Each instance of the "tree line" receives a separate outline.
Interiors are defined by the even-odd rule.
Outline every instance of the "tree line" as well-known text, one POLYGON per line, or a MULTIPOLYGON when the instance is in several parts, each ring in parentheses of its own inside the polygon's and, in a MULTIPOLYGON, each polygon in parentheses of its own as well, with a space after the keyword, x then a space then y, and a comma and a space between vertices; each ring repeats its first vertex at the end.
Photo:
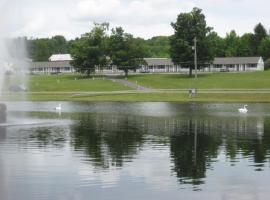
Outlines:
MULTIPOLYGON (((82 38, 77 38, 73 40, 67 40, 64 36, 60 35, 55 36, 50 38, 23 38, 27 44, 27 48, 28 54, 31 59, 36 62, 43 61, 48 61, 49 57, 53 54, 60 54, 71 53, 72 47, 74 43, 78 42, 82 38)), ((169 57, 169 36, 156 36, 149 39, 137 38, 133 38, 143 46, 146 56, 152 58, 152 57, 167 58, 169 57)))
POLYGON ((194 38, 196 37, 198 44, 197 48, 198 52, 198 63, 200 68, 212 62, 214 57, 262 56, 269 64, 270 52, 270 36, 264 26, 260 22, 256 25, 253 33, 246 33, 240 36, 233 30, 227 33, 225 37, 221 37, 214 31, 212 27, 207 26, 205 16, 200 8, 193 8, 192 12, 180 13, 177 17, 176 22, 171 23, 175 33, 171 36, 157 36, 150 39, 137 38, 130 34, 125 32, 123 28, 117 27, 109 31, 109 24, 105 23, 101 24, 95 24, 91 30, 80 37, 73 40, 67 40, 64 36, 58 35, 51 38, 25 38, 29 57, 34 61, 47 61, 52 54, 61 54, 70 53, 75 58, 73 64, 82 72, 89 74, 93 72, 94 67, 102 68, 109 65, 115 65, 127 74, 128 70, 135 69, 143 63, 142 57, 158 57, 171 58, 174 63, 190 69, 190 74, 192 73, 194 52, 193 48, 194 44, 194 38))

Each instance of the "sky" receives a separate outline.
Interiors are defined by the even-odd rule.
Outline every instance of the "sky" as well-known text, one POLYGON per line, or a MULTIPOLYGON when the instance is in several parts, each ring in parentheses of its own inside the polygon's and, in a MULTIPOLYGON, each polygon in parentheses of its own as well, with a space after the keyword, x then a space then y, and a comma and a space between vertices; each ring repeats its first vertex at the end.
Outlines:
POLYGON ((240 35, 247 32, 252 32, 255 25, 260 22, 265 26, 267 30, 270 28, 270 15, 269 8, 270 4, 269 0, 173 0, 0 0, 0 11, 2 15, 0 21, 1 27, 8 36, 24 36, 36 38, 49 37, 56 35, 63 35, 68 39, 73 39, 90 30, 94 22, 98 23, 109 22, 111 28, 118 26, 122 26, 126 31, 137 37, 148 38, 160 35, 169 35, 173 34, 173 30, 170 24, 176 21, 177 15, 182 12, 190 12, 194 6, 202 9, 206 17, 207 24, 212 27, 220 36, 225 36, 227 32, 234 30, 240 35))

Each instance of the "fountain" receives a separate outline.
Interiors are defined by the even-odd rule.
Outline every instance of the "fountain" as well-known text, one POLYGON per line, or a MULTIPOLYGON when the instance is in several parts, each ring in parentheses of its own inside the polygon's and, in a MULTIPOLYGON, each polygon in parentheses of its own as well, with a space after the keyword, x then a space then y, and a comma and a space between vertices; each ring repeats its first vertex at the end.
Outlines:
MULTIPOLYGON (((0 25, 1 29, 0 34, 0 103, 0 123, 6 123, 6 113, 7 107, 4 102, 10 101, 6 94, 9 92, 8 90, 16 85, 20 86, 25 85, 26 81, 26 75, 28 63, 27 60, 25 44, 25 38, 16 38, 18 39, 11 38, 14 31, 14 27, 18 21, 18 15, 14 20, 14 8, 16 8, 16 2, 12 0, 10 1, 4 0, 0 0, 0 10, 1 14, 0 25)), ((24 94, 20 92, 20 100, 24 100, 24 94)))

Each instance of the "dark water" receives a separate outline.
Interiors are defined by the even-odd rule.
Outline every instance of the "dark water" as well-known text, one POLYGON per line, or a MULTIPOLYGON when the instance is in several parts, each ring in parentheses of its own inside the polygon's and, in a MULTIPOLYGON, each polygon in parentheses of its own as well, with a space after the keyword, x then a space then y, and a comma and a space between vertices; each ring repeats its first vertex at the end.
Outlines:
POLYGON ((0 125, 0 200, 40 200, 93 199, 101 200, 110 199, 114 200, 189 199, 207 199, 211 200, 242 199, 269 199, 270 193, 270 104, 249 104, 249 114, 239 114, 236 109, 243 105, 231 104, 186 104, 152 103, 63 103, 61 113, 52 110, 59 103, 53 102, 41 103, 31 103, 8 103, 9 110, 6 123, 0 125))

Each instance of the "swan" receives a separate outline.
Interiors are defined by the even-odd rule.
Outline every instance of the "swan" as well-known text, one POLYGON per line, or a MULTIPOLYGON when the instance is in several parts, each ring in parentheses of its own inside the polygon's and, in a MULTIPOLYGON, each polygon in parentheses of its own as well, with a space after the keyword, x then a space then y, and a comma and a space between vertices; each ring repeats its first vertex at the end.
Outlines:
POLYGON ((60 103, 56 108, 55 106, 55 110, 61 110, 62 108, 60 103))
POLYGON ((239 112, 242 113, 247 113, 248 111, 246 107, 248 106, 246 105, 244 105, 244 107, 238 109, 239 112))

